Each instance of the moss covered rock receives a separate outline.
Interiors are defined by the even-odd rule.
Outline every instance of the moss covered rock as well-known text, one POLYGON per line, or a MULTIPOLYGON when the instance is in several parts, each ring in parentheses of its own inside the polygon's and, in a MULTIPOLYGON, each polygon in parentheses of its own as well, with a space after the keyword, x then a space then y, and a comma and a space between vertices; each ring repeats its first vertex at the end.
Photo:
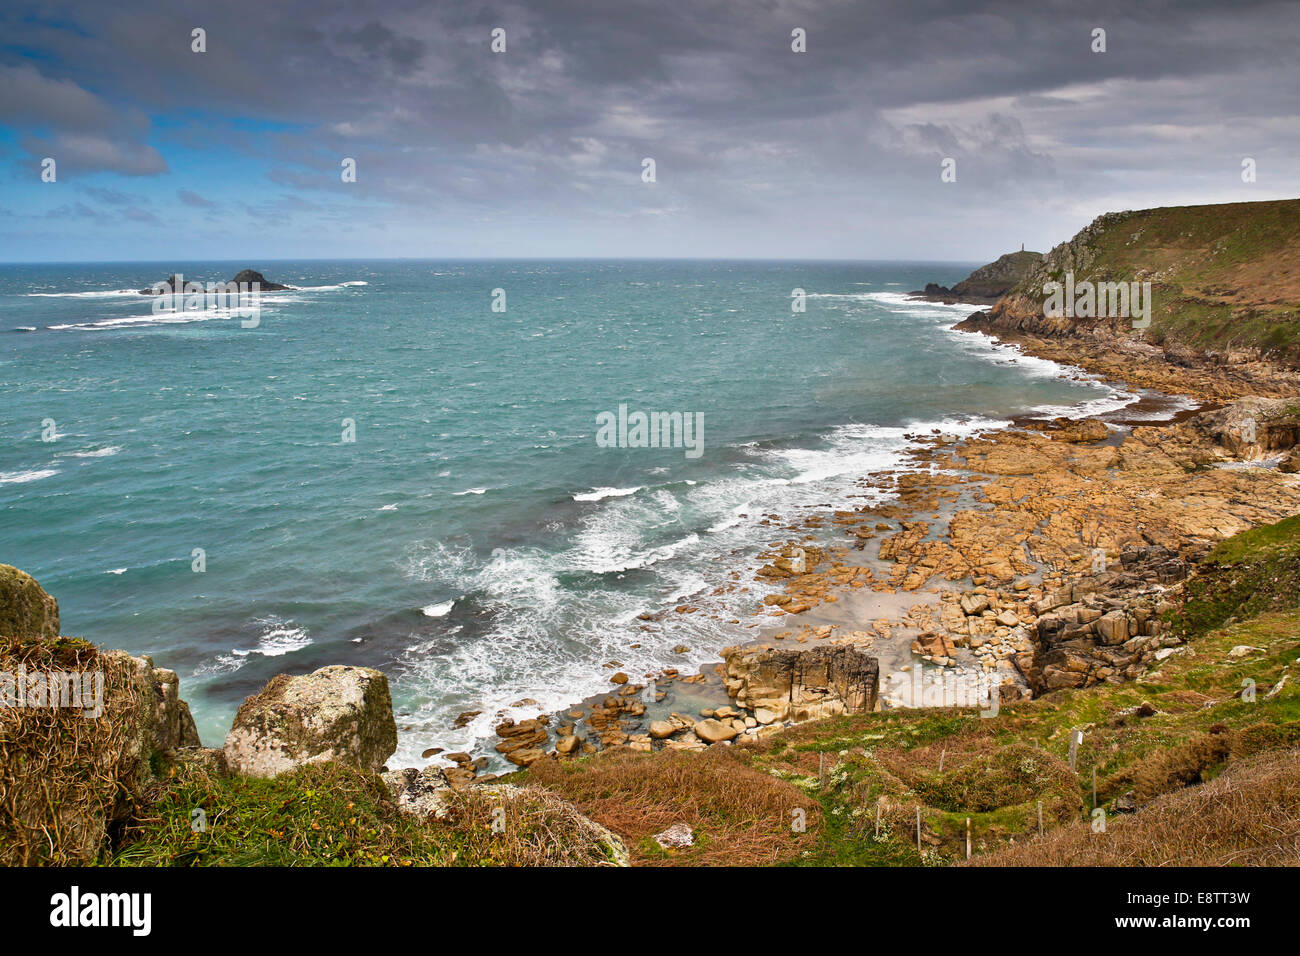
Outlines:
POLYGON ((248 698, 238 711, 224 746, 230 772, 271 778, 304 765, 336 761, 376 772, 396 749, 397 735, 387 677, 378 670, 333 664, 303 676, 276 675, 261 692, 248 698))
POLYGON ((7 645, 42 640, 56 640, 59 636, 59 613, 57 601, 43 590, 32 576, 12 566, 0 564, 0 641, 7 645))

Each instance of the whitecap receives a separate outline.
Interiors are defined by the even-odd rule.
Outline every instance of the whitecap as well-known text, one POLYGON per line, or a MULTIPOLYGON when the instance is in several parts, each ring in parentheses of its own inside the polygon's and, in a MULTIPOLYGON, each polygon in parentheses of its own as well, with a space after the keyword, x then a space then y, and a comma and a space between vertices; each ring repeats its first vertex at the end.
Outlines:
POLYGON ((82 459, 109 457, 118 454, 121 450, 120 446, 106 446, 101 448, 84 450, 83 451, 59 453, 56 457, 82 458, 82 459))
POLYGON ((33 482, 58 474, 58 469, 37 469, 28 471, 10 472, 0 472, 0 484, 19 484, 33 482))
POLYGON ((641 490, 641 486, 626 488, 600 487, 590 492, 584 493, 579 493, 572 495, 572 500, 581 502, 598 501, 606 498, 630 496, 641 490))

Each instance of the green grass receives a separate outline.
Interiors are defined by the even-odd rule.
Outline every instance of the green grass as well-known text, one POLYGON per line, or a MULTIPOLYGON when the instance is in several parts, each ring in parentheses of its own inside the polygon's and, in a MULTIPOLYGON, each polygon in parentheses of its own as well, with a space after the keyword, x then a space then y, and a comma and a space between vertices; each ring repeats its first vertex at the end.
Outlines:
POLYGON ((145 818, 126 837, 125 843, 109 861, 113 865, 174 866, 346 866, 433 865, 456 863, 469 844, 457 828, 428 828, 398 816, 377 776, 331 763, 272 779, 217 776, 192 766, 178 767, 175 776, 167 778, 145 818), (206 815, 206 831, 196 833, 191 826, 191 812, 201 808, 206 815))
MULTIPOLYGON (((1164 344, 1179 344, 1205 350, 1253 348, 1290 360, 1300 359, 1300 288, 1285 280, 1296 257, 1300 230, 1300 200, 1289 200, 1161 208, 1107 214, 1070 240, 1078 260, 1089 264, 1075 270, 1075 281, 1151 281, 1153 306, 1147 339, 1164 344)), ((1020 282, 1013 292, 1039 302, 1044 281, 1064 281, 1064 269, 1042 265, 1020 282)))
POLYGON ((964 858, 967 817, 977 854, 1036 834, 1038 801, 1042 800, 1045 830, 1082 821, 1093 807, 1092 774, 1097 776, 1097 804, 1113 809, 1114 800, 1132 789, 1143 799, 1215 778, 1233 760, 1300 744, 1300 692, 1293 675, 1271 699, 1267 694, 1287 675, 1300 674, 1300 517, 1230 538, 1214 551, 1195 579, 1178 619, 1189 635, 1188 650, 1171 655, 1138 681, 1065 691, 1003 709, 997 717, 983 718, 975 711, 901 710, 837 718, 792 728, 759 749, 754 764, 795 783, 822 803, 824 823, 817 846, 799 861, 818 865, 914 865, 957 861, 964 858), (1074 773, 1068 767, 1070 731, 1084 730, 1074 773), (915 813, 919 804, 929 843, 916 852, 915 813), (886 838, 875 838, 875 807, 884 800, 886 838), (1256 650, 1233 658, 1229 652, 1242 644, 1256 650), (1253 703, 1240 695, 1251 681, 1256 691, 1253 703), (818 777, 819 756, 828 770, 818 777))

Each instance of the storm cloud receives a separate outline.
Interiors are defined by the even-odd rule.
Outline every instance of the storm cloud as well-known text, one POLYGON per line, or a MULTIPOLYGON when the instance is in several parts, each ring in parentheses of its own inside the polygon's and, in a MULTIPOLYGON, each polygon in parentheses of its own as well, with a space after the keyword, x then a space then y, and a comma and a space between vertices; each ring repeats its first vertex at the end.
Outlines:
POLYGON ((412 2, 127 2, 10 4, 0 18, 8 43, 0 53, 0 121, 8 134, 0 150, 17 216, 8 223, 5 258, 55 240, 49 212, 92 204, 117 227, 81 213, 56 219, 96 224, 74 245, 204 255, 730 256, 986 259, 1020 245, 1043 249, 1111 209, 1300 196, 1300 83, 1293 65, 1300 9, 1289 3, 1033 3, 645 2, 416 3, 412 2), (112 195, 144 194, 134 217, 115 216, 112 195), (39 183, 39 162, 46 155, 59 160, 60 184, 39 183), (1257 161, 1258 180, 1243 184, 1239 171, 1246 156, 1257 161), (147 202, 191 215, 144 216, 147 202), (956 182, 941 181, 943 160, 956 160, 956 182), (190 50, 195 28, 206 32, 206 53, 190 50), (642 182, 643 159, 655 160, 656 182, 642 182), (356 160, 356 182, 339 176, 345 158, 356 160), (806 53, 791 50, 795 29, 806 32, 806 53), (497 28, 505 30, 505 53, 489 47, 497 28), (1105 30, 1105 52, 1093 52, 1096 29, 1105 30))

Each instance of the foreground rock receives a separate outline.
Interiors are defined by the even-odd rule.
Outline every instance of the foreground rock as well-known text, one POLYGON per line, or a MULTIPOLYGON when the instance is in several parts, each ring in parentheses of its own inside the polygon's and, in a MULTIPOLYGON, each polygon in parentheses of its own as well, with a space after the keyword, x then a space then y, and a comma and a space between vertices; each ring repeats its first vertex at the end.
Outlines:
POLYGON ((13 673, 22 667, 30 679, 39 675, 80 675, 77 699, 20 706, 0 705, 0 865, 75 865, 95 862, 111 828, 126 821, 140 807, 156 766, 198 749, 199 739, 187 705, 179 696, 179 682, 175 672, 155 667, 149 657, 136 657, 121 651, 102 651, 79 639, 60 636, 58 604, 29 574, 0 564, 0 672, 13 673))
POLYGON ((261 692, 248 698, 240 708, 225 743, 225 755, 231 772, 260 777, 272 777, 304 765, 336 761, 377 772, 397 747, 397 734, 387 676, 369 668, 333 665, 303 676, 276 675, 261 692))
POLYGON ((776 649, 766 644, 753 647, 732 647, 723 650, 725 686, 738 705, 752 711, 759 725, 788 720, 801 721, 874 710, 878 695, 879 667, 876 659, 851 646, 817 646, 806 650, 776 649))

